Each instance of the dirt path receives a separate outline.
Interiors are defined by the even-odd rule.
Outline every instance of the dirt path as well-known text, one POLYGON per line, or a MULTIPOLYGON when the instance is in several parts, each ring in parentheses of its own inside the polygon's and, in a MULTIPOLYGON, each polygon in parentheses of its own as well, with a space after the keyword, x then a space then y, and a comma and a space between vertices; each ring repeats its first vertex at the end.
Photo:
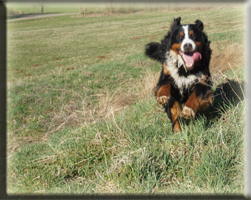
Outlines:
POLYGON ((18 18, 13 19, 9 19, 7 20, 8 22, 11 21, 17 21, 22 20, 33 19, 38 18, 49 17, 53 17, 67 15, 74 15, 79 13, 64 13, 62 14, 26 14, 18 15, 18 18))

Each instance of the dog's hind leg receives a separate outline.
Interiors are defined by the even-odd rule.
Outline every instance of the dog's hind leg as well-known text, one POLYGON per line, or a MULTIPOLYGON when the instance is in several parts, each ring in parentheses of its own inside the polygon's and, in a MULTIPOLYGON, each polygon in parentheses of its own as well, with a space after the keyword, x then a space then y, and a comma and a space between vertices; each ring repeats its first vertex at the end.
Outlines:
POLYGON ((181 115, 182 109, 182 108, 181 104, 172 97, 171 97, 169 101, 167 107, 166 105, 165 110, 168 116, 172 123, 172 130, 175 132, 180 132, 181 130, 181 128, 178 120, 180 115, 181 115))

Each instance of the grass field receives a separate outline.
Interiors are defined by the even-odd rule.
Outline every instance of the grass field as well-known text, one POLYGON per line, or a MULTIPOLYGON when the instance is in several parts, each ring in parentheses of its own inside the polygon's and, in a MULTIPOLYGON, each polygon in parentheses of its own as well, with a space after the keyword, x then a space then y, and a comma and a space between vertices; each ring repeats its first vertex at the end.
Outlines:
MULTIPOLYGON (((142 8, 139 12, 109 11, 107 8, 84 15, 74 15, 7 22, 7 59, 8 63, 7 70, 8 87, 7 100, 8 139, 7 182, 8 194, 53 194, 58 193, 77 194, 110 193, 130 194, 190 193, 207 194, 242 194, 244 190, 244 156, 243 152, 245 101, 244 88, 244 44, 243 40, 244 28, 244 9, 241 5, 226 7, 202 7, 195 9, 165 7, 150 9, 142 8), (198 19, 204 22, 206 32, 210 40, 213 51, 211 67, 215 100, 213 106, 204 113, 199 113, 195 120, 188 122, 181 119, 182 133, 172 133, 171 124, 163 110, 156 102, 151 91, 157 81, 161 68, 160 64, 147 58, 144 54, 144 46, 151 41, 160 41, 166 33, 173 18, 182 16, 182 23, 191 23, 198 19)), ((63 12, 63 8, 59 8, 48 12, 63 12)), ((66 12, 74 12, 69 8, 66 12)), ((91 6, 87 8, 93 10, 91 6)))

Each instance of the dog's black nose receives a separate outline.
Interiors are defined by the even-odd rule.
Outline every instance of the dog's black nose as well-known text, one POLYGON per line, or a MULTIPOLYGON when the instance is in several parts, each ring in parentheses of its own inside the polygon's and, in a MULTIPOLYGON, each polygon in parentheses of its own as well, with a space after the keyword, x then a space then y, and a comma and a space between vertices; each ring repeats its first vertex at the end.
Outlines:
POLYGON ((185 51, 189 51, 192 50, 192 44, 188 43, 184 44, 184 49, 185 51))

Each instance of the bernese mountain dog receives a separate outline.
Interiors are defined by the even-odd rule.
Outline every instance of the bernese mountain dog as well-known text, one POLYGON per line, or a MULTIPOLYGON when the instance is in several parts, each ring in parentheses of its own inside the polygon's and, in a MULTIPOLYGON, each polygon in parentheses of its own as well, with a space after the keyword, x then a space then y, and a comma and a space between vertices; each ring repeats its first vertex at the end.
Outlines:
POLYGON ((179 17, 172 22, 170 29, 161 42, 162 43, 152 42, 146 45, 145 54, 149 57, 162 63, 162 70, 157 84, 154 90, 157 102, 163 105, 168 116, 172 123, 172 128, 174 132, 181 132, 181 127, 178 119, 181 115, 186 119, 194 118, 198 110, 204 110, 213 103, 211 75, 210 76, 209 66, 211 55, 210 43, 207 36, 203 31, 204 26, 200 20, 196 20, 194 24, 190 24, 180 25, 181 18, 179 17))

